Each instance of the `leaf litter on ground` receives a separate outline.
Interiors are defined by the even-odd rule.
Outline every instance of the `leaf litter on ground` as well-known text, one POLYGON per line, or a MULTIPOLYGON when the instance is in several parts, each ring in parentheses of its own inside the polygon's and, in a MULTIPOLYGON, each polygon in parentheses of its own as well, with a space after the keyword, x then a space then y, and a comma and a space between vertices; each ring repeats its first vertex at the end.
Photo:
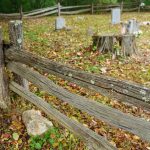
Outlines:
MULTIPOLYGON (((63 63, 72 67, 84 70, 93 73, 102 74, 110 76, 121 79, 129 80, 146 85, 146 86, 150 87, 150 43, 149 39, 150 33, 150 26, 141 26, 143 33, 137 40, 138 49, 140 53, 139 57, 127 58, 123 58, 112 60, 111 55, 107 54, 103 55, 91 47, 92 43, 92 38, 86 34, 89 27, 91 27, 95 34, 118 33, 120 32, 120 26, 118 25, 114 26, 110 25, 110 14, 109 14, 85 15, 81 15, 82 19, 79 19, 77 15, 71 16, 64 16, 67 22, 68 26, 72 27, 71 31, 55 31, 54 24, 55 20, 55 16, 46 17, 38 19, 30 20, 24 20, 24 33, 25 41, 24 45, 25 49, 32 52, 37 54, 48 58, 58 62, 63 63)), ((143 141, 138 137, 123 130, 112 127, 107 124, 72 107, 66 103, 59 100, 55 97, 45 93, 41 92, 40 96, 52 104, 56 108, 71 118, 79 121, 97 133, 105 137, 114 145, 121 150, 145 150, 150 148, 150 144, 143 141)), ((145 111, 140 108, 135 107, 126 105, 122 103, 109 99, 97 93, 80 87, 73 83, 68 82, 56 77, 48 74, 44 74, 56 83, 62 86, 66 89, 74 93, 79 94, 86 97, 99 102, 115 108, 138 117, 144 118, 148 121, 150 121, 150 113, 145 111)), ((14 132, 20 136, 16 138, 25 139, 27 140, 23 147, 28 148, 28 137, 26 133, 25 127, 21 124, 16 125, 16 121, 21 122, 21 120, 16 120, 14 116, 13 121, 7 120, 11 123, 2 128, 2 139, 4 139, 3 144, 8 147, 13 143, 17 143, 15 139, 13 142, 13 138, 14 132), (6 145, 5 141, 9 141, 6 145)), ((136 18, 140 21, 148 20, 150 17, 150 13, 123 13, 121 19, 125 21, 132 18, 136 18)), ((21 110, 35 107, 30 104, 24 102, 24 100, 16 98, 20 100, 12 102, 21 110)), ((7 30, 6 25, 6 21, 0 21, 0 23, 4 28, 4 36, 8 41, 8 36, 6 33, 7 30)), ((32 85, 30 85, 31 91, 36 93, 40 93, 39 89, 32 85)), ((79 142, 77 149, 84 149, 82 142, 79 142)), ((5 117, 3 117, 3 124, 5 124, 5 117)))

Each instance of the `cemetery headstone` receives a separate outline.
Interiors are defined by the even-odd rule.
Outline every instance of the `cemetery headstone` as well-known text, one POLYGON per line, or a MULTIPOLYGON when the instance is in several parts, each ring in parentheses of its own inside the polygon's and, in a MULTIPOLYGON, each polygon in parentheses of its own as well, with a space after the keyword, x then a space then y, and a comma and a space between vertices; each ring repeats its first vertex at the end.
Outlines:
POLYGON ((60 30, 66 28, 66 23, 64 18, 62 17, 57 17, 55 23, 55 28, 56 30, 60 30))
POLYGON ((140 34, 141 31, 139 29, 140 25, 137 21, 136 19, 132 19, 127 22, 121 23, 122 26, 121 31, 122 34, 132 34, 136 35, 140 34))
POLYGON ((113 8, 112 11, 112 24, 114 25, 115 24, 119 24, 121 19, 121 10, 118 6, 118 8, 113 8))
POLYGON ((139 32, 139 24, 136 19, 132 19, 128 21, 127 29, 127 33, 131 34, 135 34, 139 32))

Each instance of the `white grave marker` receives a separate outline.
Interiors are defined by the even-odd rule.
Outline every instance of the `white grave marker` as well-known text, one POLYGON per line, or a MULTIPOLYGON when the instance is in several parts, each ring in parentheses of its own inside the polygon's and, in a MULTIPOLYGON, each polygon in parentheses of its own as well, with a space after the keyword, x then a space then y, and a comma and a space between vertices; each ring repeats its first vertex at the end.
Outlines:
POLYGON ((66 27, 66 23, 64 18, 62 17, 57 17, 56 20, 55 24, 55 28, 56 30, 60 30, 66 27))
POLYGON ((140 29, 139 31, 140 25, 139 23, 136 19, 132 19, 130 20, 126 23, 122 23, 121 25, 122 25, 121 33, 124 34, 135 34, 133 35, 137 36, 139 35, 143 33, 142 32, 140 29))
POLYGON ((112 11, 112 24, 119 24, 121 19, 121 9, 119 8, 113 8, 112 11))
POLYGON ((139 32, 139 24, 136 19, 132 19, 128 21, 127 32, 130 34, 134 34, 138 32, 139 32))

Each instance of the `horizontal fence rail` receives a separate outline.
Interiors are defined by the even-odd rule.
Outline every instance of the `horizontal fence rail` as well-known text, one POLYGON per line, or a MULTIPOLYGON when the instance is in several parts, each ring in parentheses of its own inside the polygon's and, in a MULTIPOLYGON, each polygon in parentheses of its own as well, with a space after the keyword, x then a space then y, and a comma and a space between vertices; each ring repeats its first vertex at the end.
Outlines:
POLYGON ((100 75, 96 75, 92 74, 79 70, 72 69, 72 68, 55 62, 48 60, 50 59, 43 58, 39 56, 33 55, 33 54, 29 52, 16 50, 12 49, 8 49, 10 50, 5 51, 6 59, 13 61, 16 61, 24 64, 29 65, 38 69, 40 69, 51 74, 58 76, 66 80, 77 83, 79 85, 90 89, 100 93, 101 94, 108 97, 132 104, 136 106, 141 107, 147 110, 150 110, 150 89, 141 85, 132 82, 120 80, 113 78, 100 75))
POLYGON ((140 137, 145 140, 150 141, 150 123, 145 120, 122 113, 122 112, 110 107, 92 100, 90 100, 82 96, 76 95, 78 94, 73 94, 59 86, 55 84, 47 78, 44 76, 30 69, 25 67, 18 63, 13 62, 11 61, 7 66, 8 69, 24 78, 25 78, 34 84, 39 88, 46 92, 55 96, 60 99, 85 112, 92 116, 93 116, 114 126, 128 131, 139 136, 140 137))
POLYGON ((28 17, 28 16, 23 17, 25 18, 37 18, 46 16, 54 14, 57 14, 58 11, 56 10, 52 10, 54 11, 47 12, 40 14, 28 17))
POLYGON ((90 5, 82 5, 80 6, 65 6, 61 7, 61 10, 69 9, 80 8, 87 8, 88 6, 88 8, 92 6, 90 5))
POLYGON ((71 15, 83 13, 88 12, 92 9, 89 8, 85 9, 79 10, 67 12, 61 12, 61 14, 66 15, 71 15))
MULTIPOLYGON (((24 18, 36 18, 50 15, 54 14, 58 14, 60 17, 60 14, 65 15, 71 15, 85 13, 93 13, 91 14, 98 12, 102 12, 111 11, 112 9, 113 8, 120 7, 123 12, 139 11, 144 10, 148 11, 150 10, 150 6, 148 6, 140 7, 140 3, 134 2, 130 3, 123 3, 112 5, 104 5, 96 4, 88 5, 70 6, 62 6, 59 4, 52 7, 44 8, 39 9, 27 12, 22 13, 24 18)), ((7 18, 19 18, 20 16, 20 14, 18 13, 10 14, 6 14, 0 13, 0 17, 7 18)))
POLYGON ((52 7, 44 9, 31 13, 24 15, 25 17, 38 15, 44 13, 57 9, 57 7, 55 6, 53 7, 52 7))
POLYGON ((48 103, 46 102, 41 98, 30 92, 24 88, 20 86, 14 82, 11 82, 9 87, 10 87, 11 90, 27 100, 35 105, 46 113, 50 118, 55 120, 56 121, 61 125, 69 130, 76 135, 85 142, 88 148, 92 150, 99 150, 97 149, 104 150, 116 150, 116 148, 114 147, 106 140, 101 136, 92 131, 76 121, 70 119, 58 111, 52 106, 48 103))

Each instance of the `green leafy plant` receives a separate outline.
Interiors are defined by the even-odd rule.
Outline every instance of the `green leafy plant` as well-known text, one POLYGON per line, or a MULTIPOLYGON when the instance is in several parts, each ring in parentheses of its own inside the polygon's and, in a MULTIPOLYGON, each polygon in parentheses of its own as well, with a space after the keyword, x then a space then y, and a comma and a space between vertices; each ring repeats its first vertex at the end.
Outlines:
POLYGON ((102 62, 106 61, 107 57, 105 55, 101 55, 97 57, 97 60, 100 62, 102 62))
POLYGON ((89 72, 98 73, 100 70, 100 68, 96 66, 87 66, 87 69, 85 69, 89 72))
POLYGON ((56 127, 52 127, 54 128, 50 128, 44 135, 40 136, 32 136, 29 140, 30 149, 33 150, 40 150, 44 147, 42 146, 49 144, 49 146, 50 150, 52 150, 56 148, 59 150, 62 150, 61 135, 59 131, 56 127))
POLYGON ((114 51, 117 56, 121 55, 120 54, 121 48, 119 45, 115 44, 113 48, 114 48, 114 51))
POLYGON ((97 49, 97 46, 95 46, 91 49, 94 51, 98 50, 97 49))

